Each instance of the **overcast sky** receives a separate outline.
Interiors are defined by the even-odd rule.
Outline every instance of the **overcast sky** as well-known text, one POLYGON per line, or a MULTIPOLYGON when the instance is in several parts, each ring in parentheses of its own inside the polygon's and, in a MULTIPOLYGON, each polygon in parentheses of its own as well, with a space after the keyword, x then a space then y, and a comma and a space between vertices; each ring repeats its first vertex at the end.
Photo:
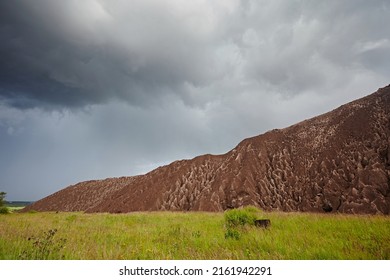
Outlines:
POLYGON ((390 0, 267 1, 205 0, 186 1, 180 0, 86 0, 80 1, 54 0, 0 0, 0 190, 8 193, 7 200, 37 200, 69 185, 85 180, 141 174, 173 161, 207 153, 218 154, 227 152, 245 138, 263 133, 274 128, 282 128, 333 109, 347 102, 369 94, 390 83, 390 0))

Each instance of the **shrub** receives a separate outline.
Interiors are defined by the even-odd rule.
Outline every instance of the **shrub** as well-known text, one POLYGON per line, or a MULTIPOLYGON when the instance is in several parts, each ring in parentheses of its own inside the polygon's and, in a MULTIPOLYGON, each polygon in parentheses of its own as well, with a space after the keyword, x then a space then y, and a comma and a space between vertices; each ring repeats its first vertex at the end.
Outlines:
POLYGON ((247 226, 254 226, 255 222, 259 217, 261 213, 261 210, 253 206, 249 206, 239 209, 234 209, 226 211, 224 215, 226 230, 225 235, 225 239, 231 238, 236 240, 240 239, 241 235, 240 228, 247 226))
POLYGON ((6 207, 0 207, 0 214, 6 214, 10 213, 9 209, 6 207))
POLYGON ((260 209, 257 208, 253 206, 249 206, 244 208, 238 209, 234 209, 226 211, 224 215, 225 221, 226 226, 229 228, 233 227, 249 225, 250 226, 254 225, 254 224, 261 212, 260 209))

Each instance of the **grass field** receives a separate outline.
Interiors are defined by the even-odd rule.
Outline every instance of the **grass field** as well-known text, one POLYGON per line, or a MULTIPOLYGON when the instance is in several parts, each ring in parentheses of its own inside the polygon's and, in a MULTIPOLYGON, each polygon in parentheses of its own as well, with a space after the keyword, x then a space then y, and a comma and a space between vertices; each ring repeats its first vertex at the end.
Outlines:
POLYGON ((16 212, 19 210, 23 209, 25 207, 23 206, 7 206, 7 207, 11 213, 16 212))
POLYGON ((378 216, 357 216, 290 213, 262 213, 263 217, 270 219, 272 223, 270 229, 262 229, 251 226, 242 226, 235 228, 237 235, 228 237, 223 213, 214 213, 194 212, 190 213, 174 212, 152 212, 146 213, 112 214, 55 213, 14 213, 0 216, 0 259, 338 259, 390 259, 390 217, 378 216))
POLYGON ((4 206, 8 208, 9 212, 15 212, 22 209, 26 206, 32 203, 28 201, 13 201, 11 202, 5 202, 5 204, 4 206))

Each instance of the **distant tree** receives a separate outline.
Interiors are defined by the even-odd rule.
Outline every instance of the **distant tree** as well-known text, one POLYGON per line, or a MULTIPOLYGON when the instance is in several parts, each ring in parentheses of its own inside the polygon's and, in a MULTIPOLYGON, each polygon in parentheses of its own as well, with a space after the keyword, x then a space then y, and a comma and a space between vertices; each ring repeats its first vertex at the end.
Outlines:
POLYGON ((3 207, 4 206, 6 193, 4 192, 0 192, 0 207, 3 207))
POLYGON ((0 214, 5 214, 9 212, 8 208, 4 205, 5 201, 5 199, 6 193, 4 192, 0 192, 0 214))

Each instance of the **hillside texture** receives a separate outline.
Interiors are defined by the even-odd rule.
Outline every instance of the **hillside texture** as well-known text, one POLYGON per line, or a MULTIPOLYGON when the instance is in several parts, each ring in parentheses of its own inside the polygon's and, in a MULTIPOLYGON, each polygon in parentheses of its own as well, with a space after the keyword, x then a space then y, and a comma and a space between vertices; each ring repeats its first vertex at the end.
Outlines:
POLYGON ((169 165, 158 168, 144 175, 83 182, 66 188, 26 207, 24 211, 34 210, 41 211, 76 211, 121 213, 135 211, 174 210, 191 211, 221 211, 246 205, 254 205, 267 210, 385 214, 389 214, 390 202, 390 85, 368 96, 342 106, 330 112, 283 129, 273 130, 261 135, 243 140, 237 147, 223 155, 203 155, 190 160, 175 161, 169 165))

